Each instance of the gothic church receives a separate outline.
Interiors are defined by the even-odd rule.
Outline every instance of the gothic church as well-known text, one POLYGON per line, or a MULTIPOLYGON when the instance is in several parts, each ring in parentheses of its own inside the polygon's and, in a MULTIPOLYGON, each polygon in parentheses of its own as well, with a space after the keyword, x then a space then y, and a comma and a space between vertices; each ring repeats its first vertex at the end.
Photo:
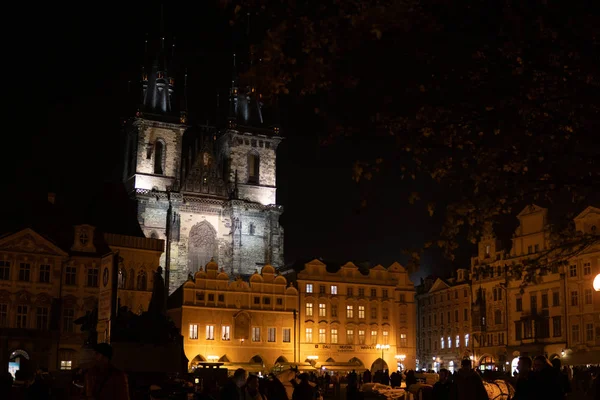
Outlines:
POLYGON ((186 107, 176 114, 175 99, 176 90, 185 91, 187 75, 181 88, 176 84, 163 39, 156 55, 142 72, 142 100, 138 113, 125 124, 124 183, 136 201, 139 224, 147 237, 164 239, 167 246, 160 262, 165 267, 170 294, 212 259, 231 276, 251 274, 267 263, 277 268, 283 265, 283 229, 278 223, 283 210, 276 202, 276 151, 281 139, 278 126, 267 125, 263 117, 263 107, 256 89, 251 85, 240 85, 235 69, 235 59, 229 94, 228 115, 222 126, 189 126, 186 107))

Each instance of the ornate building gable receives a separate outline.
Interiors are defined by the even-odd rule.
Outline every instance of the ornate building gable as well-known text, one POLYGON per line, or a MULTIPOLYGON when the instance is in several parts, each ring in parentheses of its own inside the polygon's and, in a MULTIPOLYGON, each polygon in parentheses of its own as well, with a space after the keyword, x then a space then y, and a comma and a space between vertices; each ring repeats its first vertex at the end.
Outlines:
POLYGON ((437 278, 435 282, 429 291, 429 293, 433 293, 447 289, 451 286, 450 285, 440 278, 437 278))
POLYGON ((576 224, 576 230, 585 234, 600 234, 600 208, 589 206, 587 208, 574 218, 575 226, 576 224))
POLYGON ((0 238, 0 251, 14 252, 34 254, 48 255, 62 257, 67 257, 68 253, 63 250, 49 240, 45 238, 30 228, 27 228, 16 233, 4 236, 5 237, 0 238))

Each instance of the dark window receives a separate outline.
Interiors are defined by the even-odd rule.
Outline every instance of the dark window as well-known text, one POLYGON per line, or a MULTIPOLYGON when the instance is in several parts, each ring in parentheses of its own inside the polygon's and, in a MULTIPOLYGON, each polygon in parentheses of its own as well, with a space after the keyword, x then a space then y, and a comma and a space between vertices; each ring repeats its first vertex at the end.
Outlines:
POLYGON ((522 310, 522 298, 517 298, 516 301, 516 310, 517 312, 521 312, 522 310))
POLYGON ((65 285, 76 285, 76 267, 74 266, 67 266, 65 272, 65 285))
POLYGON ((92 267, 88 269, 87 280, 87 286, 90 287, 98 287, 99 269, 96 267, 92 267))
POLYGON ((164 174, 163 167, 164 149, 164 145, 161 141, 157 141, 155 144, 154 163, 154 173, 160 175, 164 174))
POLYGON ((9 280, 10 278, 10 262, 8 261, 0 261, 0 280, 9 280))
POLYGON ((218 297, 218 301, 220 302, 224 302, 224 294, 219 294, 218 297))
POLYGON ((20 264, 19 273, 19 281, 30 281, 31 269, 31 265, 28 263, 22 263, 20 264))
POLYGON ((251 152, 248 156, 248 183, 255 184, 259 184, 259 178, 260 160, 259 155, 251 152))
POLYGON ((548 301, 548 295, 547 293, 543 293, 542 296, 542 309, 547 309, 549 304, 548 301))
POLYGON ((516 321, 515 324, 515 339, 518 340, 522 340, 522 322, 520 321, 516 321))

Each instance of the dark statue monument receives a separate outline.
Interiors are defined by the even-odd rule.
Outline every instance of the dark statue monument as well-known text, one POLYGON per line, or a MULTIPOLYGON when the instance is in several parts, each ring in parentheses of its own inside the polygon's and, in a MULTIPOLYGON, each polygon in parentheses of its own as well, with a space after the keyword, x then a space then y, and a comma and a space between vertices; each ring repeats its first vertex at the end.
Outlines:
POLYGON ((97 332, 98 312, 98 308, 96 307, 91 311, 87 311, 85 315, 72 322, 77 325, 81 325, 80 330, 83 332, 87 332, 88 336, 83 345, 87 347, 92 347, 97 344, 97 332))

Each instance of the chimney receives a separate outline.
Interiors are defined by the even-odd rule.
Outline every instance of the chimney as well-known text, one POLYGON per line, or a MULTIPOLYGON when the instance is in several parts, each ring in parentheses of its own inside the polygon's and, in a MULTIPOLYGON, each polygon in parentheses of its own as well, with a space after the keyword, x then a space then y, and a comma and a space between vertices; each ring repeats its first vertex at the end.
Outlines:
POLYGON ((53 205, 55 204, 56 194, 52 192, 49 192, 48 195, 48 202, 53 205))

